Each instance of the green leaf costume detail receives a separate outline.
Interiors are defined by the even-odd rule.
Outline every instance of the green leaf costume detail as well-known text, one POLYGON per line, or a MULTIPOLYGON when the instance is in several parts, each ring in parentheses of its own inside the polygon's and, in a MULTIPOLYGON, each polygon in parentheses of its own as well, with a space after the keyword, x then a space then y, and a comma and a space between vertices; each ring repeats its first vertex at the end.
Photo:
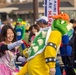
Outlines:
POLYGON ((43 52, 45 47, 46 47, 47 43, 46 44, 47 38, 49 38, 49 36, 51 32, 51 28, 49 28, 49 29, 38 32, 37 35, 36 35, 34 40, 31 45, 29 49, 28 47, 29 56, 28 60, 34 57, 38 54, 42 53, 43 52), (47 36, 48 34, 48 37, 47 36))

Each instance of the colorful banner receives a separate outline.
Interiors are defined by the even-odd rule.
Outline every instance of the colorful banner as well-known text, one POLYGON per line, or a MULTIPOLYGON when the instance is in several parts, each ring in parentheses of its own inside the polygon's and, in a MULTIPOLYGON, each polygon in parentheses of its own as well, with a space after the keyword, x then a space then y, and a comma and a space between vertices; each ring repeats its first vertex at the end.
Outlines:
POLYGON ((60 2, 59 4, 60 0, 44 0, 44 8, 45 12, 44 15, 47 16, 49 21, 48 20, 48 25, 51 26, 53 21, 54 20, 50 17, 53 15, 57 15, 59 12, 59 6, 60 2))

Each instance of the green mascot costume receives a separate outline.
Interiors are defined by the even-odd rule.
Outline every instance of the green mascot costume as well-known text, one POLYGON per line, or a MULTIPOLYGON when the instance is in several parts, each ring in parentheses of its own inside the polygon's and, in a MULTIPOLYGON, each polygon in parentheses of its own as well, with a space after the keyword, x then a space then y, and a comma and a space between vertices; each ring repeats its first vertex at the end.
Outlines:
POLYGON ((61 13, 61 14, 53 16, 51 17, 55 19, 53 22, 52 27, 53 28, 49 27, 49 29, 38 32, 36 36, 35 37, 34 41, 32 42, 30 47, 25 51, 26 53, 24 54, 28 55, 28 60, 24 67, 23 67, 17 75, 26 75, 24 74, 33 75, 55 75, 56 60, 57 52, 61 43, 62 39, 62 36, 68 32, 70 28, 69 28, 68 24, 69 26, 68 20, 69 22, 69 16, 67 14, 63 13, 61 13))

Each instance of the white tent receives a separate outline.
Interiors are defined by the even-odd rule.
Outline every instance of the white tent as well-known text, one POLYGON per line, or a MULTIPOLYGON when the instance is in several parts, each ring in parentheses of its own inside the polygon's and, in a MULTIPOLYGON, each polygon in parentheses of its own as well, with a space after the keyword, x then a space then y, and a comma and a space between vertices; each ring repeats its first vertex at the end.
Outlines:
POLYGON ((6 12, 4 13, 9 13, 15 10, 18 10, 18 8, 14 7, 9 7, 5 8, 0 8, 0 13, 6 12))

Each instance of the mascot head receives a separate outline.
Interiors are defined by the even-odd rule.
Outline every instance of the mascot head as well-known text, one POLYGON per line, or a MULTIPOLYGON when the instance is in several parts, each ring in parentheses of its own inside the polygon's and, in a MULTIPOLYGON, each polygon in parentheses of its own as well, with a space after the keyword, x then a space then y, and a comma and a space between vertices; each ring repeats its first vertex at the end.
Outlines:
POLYGON ((60 13, 59 15, 55 15, 51 17, 55 19, 54 20, 52 26, 52 30, 57 30, 61 32, 62 36, 68 32, 72 27, 73 26, 70 22, 69 24, 69 16, 65 13, 60 13))

